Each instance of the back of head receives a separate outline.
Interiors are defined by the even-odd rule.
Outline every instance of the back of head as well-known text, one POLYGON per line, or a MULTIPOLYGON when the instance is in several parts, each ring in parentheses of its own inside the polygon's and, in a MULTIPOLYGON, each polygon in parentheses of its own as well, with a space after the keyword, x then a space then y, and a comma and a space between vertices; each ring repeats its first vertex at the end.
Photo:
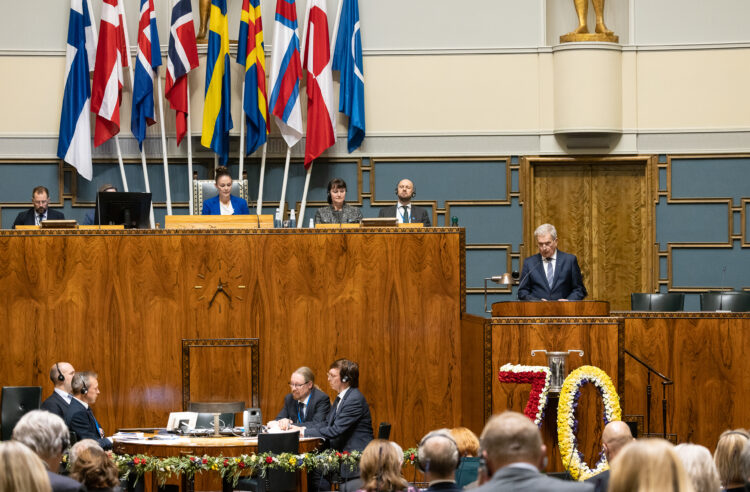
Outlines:
POLYGON ((730 484, 744 484, 748 478, 744 473, 741 457, 742 452, 748 441, 748 433, 741 429, 724 431, 720 436, 714 454, 714 461, 716 465, 722 485, 726 487, 730 484))
POLYGON ((691 481, 696 492, 715 492, 720 489, 720 482, 718 473, 712 457, 710 451, 703 446, 692 444, 681 444, 675 447, 675 451, 683 465, 684 468, 691 481))
POLYGON ((375 439, 368 444, 361 455, 360 464, 360 471, 363 484, 362 489, 369 492, 382 491, 397 491, 407 489, 408 483, 401 475, 401 457, 398 452, 391 444, 389 440, 375 439))
POLYGON ((50 481, 45 467, 40 458, 30 449, 22 443, 13 441, 0 442, 0 492, 19 492, 24 491, 47 492, 51 491, 50 481))
POLYGON ((741 460, 742 464, 743 476, 747 478, 750 482, 750 439, 745 445, 741 454, 741 460))
POLYGON ((117 466, 99 446, 94 447, 92 446, 81 449, 77 454, 76 459, 71 466, 71 477, 76 480, 84 484, 89 490, 94 489, 112 488, 119 484, 119 475, 117 466))
POLYGON ((421 468, 427 473, 429 473, 432 479, 452 479, 459 462, 460 458, 458 446, 447 428, 430 432, 424 436, 419 445, 418 452, 418 458, 421 468))
POLYGON ((672 445, 665 440, 649 438, 631 442, 623 448, 611 464, 611 473, 608 492, 693 492, 693 487, 672 445))
POLYGON ((72 466, 77 460, 79 455, 85 450, 91 448, 95 448, 102 449, 98 442, 92 439, 82 439, 74 444, 69 451, 68 459, 72 466))
POLYGON ((34 410, 25 414, 18 422, 12 431, 12 439, 20 442, 27 446, 43 459, 46 460, 61 455, 68 446, 69 442, 69 431, 64 421, 59 416, 43 410, 34 410))
POLYGON ((612 460, 623 447, 634 439, 633 438, 630 428, 624 421, 612 421, 606 425, 602 434, 602 443, 605 449, 605 453, 608 460, 612 460))
POLYGON ((451 435, 457 444, 460 456, 462 457, 466 456, 471 457, 477 456, 479 448, 479 439, 471 430, 465 427, 457 427, 450 430, 451 435))
POLYGON ((542 441, 539 429, 530 419, 521 413, 506 411, 491 418, 485 426, 480 438, 481 446, 493 466, 493 471, 499 468, 513 463, 524 462, 537 466, 541 460, 542 450, 542 441))

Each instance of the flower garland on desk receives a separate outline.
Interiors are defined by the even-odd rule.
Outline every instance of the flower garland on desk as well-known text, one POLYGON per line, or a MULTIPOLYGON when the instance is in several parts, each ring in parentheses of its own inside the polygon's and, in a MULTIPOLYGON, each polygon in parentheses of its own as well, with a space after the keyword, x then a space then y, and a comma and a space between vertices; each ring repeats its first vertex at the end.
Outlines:
POLYGON ((548 393, 550 386, 551 370, 546 366, 529 366, 509 364, 505 364, 500 368, 498 376, 499 381, 503 383, 531 384, 531 389, 527 403, 523 413, 537 425, 541 427, 548 400, 548 393))
POLYGON ((602 453, 598 462, 592 471, 585 462, 583 455, 577 448, 576 432, 578 428, 578 423, 575 414, 580 396, 580 388, 587 383, 591 383, 595 385, 601 394, 604 405, 604 423, 621 420, 621 411, 618 394, 609 376, 599 368, 592 366, 581 366, 570 373, 565 380, 559 397, 557 422, 558 432, 558 439, 561 455, 562 463, 566 465, 573 478, 577 480, 584 480, 609 468, 606 458, 602 453))

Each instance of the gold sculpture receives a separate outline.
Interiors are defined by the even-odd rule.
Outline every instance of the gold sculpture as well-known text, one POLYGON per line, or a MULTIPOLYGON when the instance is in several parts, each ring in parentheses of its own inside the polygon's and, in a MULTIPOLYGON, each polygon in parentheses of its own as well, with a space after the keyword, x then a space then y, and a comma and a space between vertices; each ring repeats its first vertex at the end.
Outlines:
POLYGON ((589 33, 587 18, 589 0, 574 0, 575 8, 579 22, 579 26, 573 31, 560 37, 560 43, 569 42, 594 41, 618 42, 620 38, 605 26, 603 13, 605 0, 591 0, 593 5, 596 17, 596 24, 595 33, 589 33))
POLYGON ((199 6, 200 22, 199 31, 196 37, 198 41, 206 42, 208 31, 208 25, 210 13, 211 5, 211 0, 199 0, 199 6))

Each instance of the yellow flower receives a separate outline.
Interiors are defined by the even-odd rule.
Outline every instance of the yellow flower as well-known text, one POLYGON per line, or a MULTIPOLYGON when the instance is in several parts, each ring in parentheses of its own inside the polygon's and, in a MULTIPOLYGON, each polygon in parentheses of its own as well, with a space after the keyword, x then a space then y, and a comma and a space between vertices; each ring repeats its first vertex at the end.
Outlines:
POLYGON ((295 464, 296 466, 297 461, 296 457, 290 457, 289 460, 289 464, 294 466, 295 464))

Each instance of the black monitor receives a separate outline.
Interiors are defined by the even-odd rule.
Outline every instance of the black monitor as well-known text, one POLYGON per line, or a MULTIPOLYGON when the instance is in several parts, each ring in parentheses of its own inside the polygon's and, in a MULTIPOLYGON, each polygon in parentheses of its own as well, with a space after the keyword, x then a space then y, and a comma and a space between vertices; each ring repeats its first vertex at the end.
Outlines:
POLYGON ((150 228, 150 223, 151 193, 131 192, 99 192, 98 194, 94 220, 94 225, 124 225, 126 229, 135 228, 142 229, 146 229, 150 228))

